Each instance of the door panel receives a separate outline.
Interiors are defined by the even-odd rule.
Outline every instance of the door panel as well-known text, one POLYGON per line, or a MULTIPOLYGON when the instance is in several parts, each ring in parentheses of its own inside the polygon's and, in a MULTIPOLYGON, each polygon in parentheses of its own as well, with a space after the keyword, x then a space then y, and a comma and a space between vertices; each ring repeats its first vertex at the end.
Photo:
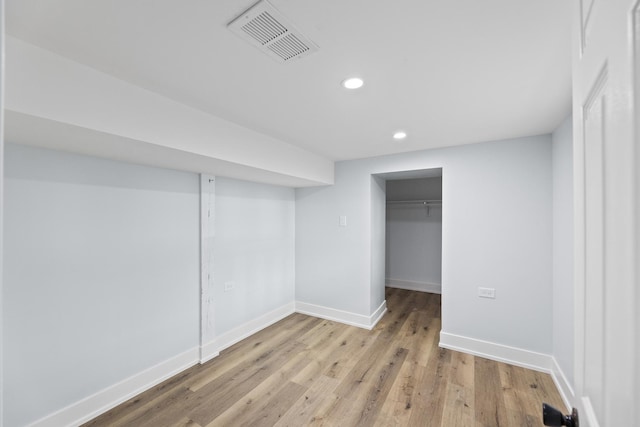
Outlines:
POLYGON ((640 204, 638 171, 640 163, 635 140, 637 113, 634 105, 637 100, 635 68, 638 64, 638 8, 640 0, 575 0, 574 16, 576 34, 573 63, 575 204, 575 378, 576 404, 581 412, 581 426, 640 425, 634 412, 640 397, 640 376, 637 372, 640 353, 638 339, 640 328, 637 312, 640 308, 638 297, 638 257, 640 204))
POLYGON ((580 11, 581 45, 581 55, 586 47, 589 39, 590 19, 594 8, 595 0, 580 0, 580 11))
POLYGON ((585 312, 589 313, 585 318, 585 330, 589 332, 585 336, 584 345, 585 363, 584 387, 591 404, 598 414, 603 411, 605 386, 604 381, 605 368, 604 357, 604 341, 605 307, 603 303, 605 298, 604 249, 605 232, 604 225, 604 147, 606 139, 605 124, 605 105, 607 85, 606 78, 606 69, 604 69, 588 97, 588 102, 583 109, 584 121, 584 138, 585 168, 588 172, 585 176, 585 224, 587 232, 585 242, 586 271, 585 278, 585 312))

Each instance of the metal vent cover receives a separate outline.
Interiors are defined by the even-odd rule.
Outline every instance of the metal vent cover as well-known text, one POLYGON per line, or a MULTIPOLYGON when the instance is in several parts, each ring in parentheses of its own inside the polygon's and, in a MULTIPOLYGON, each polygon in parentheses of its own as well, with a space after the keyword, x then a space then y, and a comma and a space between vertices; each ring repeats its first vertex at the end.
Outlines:
POLYGON ((281 63, 287 62, 293 59, 298 59, 308 55, 318 50, 318 46, 301 33, 280 13, 266 0, 261 0, 229 23, 228 28, 237 35, 257 47, 272 58, 281 63))

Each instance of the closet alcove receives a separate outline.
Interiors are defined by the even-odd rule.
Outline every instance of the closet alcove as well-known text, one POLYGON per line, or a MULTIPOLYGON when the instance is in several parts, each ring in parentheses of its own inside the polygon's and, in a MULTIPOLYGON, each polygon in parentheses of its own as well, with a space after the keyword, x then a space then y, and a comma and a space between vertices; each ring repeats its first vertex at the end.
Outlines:
POLYGON ((441 293, 442 263, 442 169, 431 169, 422 172, 420 177, 412 178, 397 178, 387 177, 386 188, 386 216, 385 273, 386 286, 432 293, 441 293))

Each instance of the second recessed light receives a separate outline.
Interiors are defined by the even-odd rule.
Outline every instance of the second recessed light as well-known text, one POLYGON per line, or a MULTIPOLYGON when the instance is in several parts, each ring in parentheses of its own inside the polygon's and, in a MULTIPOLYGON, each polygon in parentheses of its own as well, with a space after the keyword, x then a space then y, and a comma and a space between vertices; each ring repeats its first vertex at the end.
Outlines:
POLYGON ((394 133, 393 138, 394 140, 399 141, 404 139, 407 137, 407 133, 403 131, 398 131, 394 133))
POLYGON ((350 78, 343 80, 342 85, 344 88, 349 89, 357 89, 363 86, 364 82, 361 78, 355 77, 351 78, 350 78))

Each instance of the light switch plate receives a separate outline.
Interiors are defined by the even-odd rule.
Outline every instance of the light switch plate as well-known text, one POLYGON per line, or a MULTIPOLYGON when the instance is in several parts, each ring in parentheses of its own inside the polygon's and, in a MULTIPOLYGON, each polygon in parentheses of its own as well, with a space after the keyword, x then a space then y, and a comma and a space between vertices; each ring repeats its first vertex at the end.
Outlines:
POLYGON ((479 287, 478 290, 478 296, 482 298, 486 298, 495 299, 495 289, 493 288, 489 288, 479 287))

